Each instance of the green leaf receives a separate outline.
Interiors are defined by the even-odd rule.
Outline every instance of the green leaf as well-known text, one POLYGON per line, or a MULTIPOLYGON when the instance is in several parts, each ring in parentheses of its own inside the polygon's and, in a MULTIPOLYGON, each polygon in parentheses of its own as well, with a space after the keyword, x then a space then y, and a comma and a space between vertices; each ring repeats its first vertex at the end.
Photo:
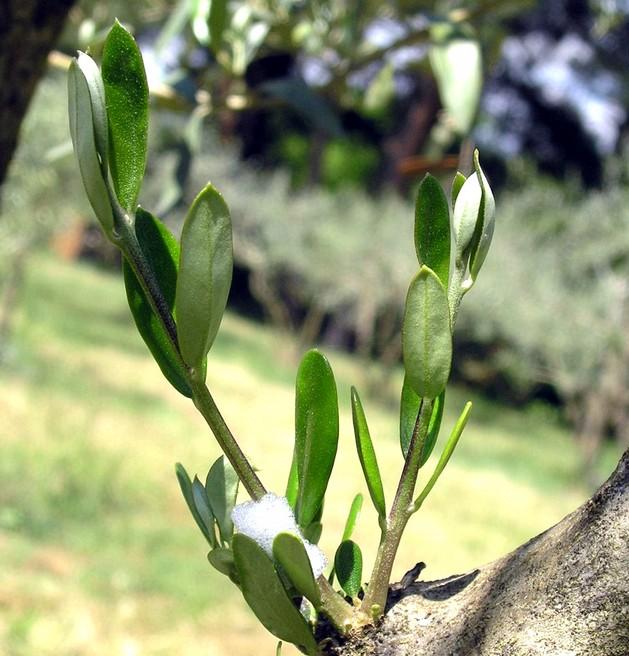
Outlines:
POLYGON ((218 543, 215 532, 214 525, 215 520, 209 504, 205 488, 196 475, 192 483, 192 489, 193 501, 198 514, 202 521, 206 529, 204 533, 213 548, 218 547, 218 543))
POLYGON ((184 467, 178 462, 175 467, 176 475, 185 501, 196 523, 212 548, 214 545, 211 535, 208 530, 205 522, 199 513, 194 498, 193 489, 193 485, 184 467))
MULTIPOLYGON (((174 348, 161 320, 153 310, 146 293, 128 262, 123 260, 123 274, 128 303, 138 331, 142 337, 167 380, 184 396, 191 397, 192 393, 187 381, 187 373, 177 353, 174 348)), ((179 244, 165 225, 150 213, 138 206, 136 213, 135 233, 145 258, 149 264, 167 305, 167 311, 172 312, 174 307, 177 276, 177 267, 179 256, 179 244)))
POLYGON ((451 198, 452 208, 454 208, 457 198, 462 187, 466 180, 466 176, 459 171, 457 171, 452 183, 451 198))
POLYGON ((461 32, 457 32, 450 26, 439 25, 431 31, 435 43, 429 52, 429 57, 439 90, 440 98, 458 133, 462 135, 469 133, 474 121, 479 103, 483 78, 481 50, 478 41, 467 36, 461 32))
POLYGON ((481 199, 477 222, 472 242, 470 260, 470 274, 473 281, 475 281, 487 255, 493 236, 495 221, 495 202, 493 194, 479 162, 479 157, 477 149, 474 154, 474 163, 481 190, 481 199))
POLYGON ((273 555, 276 561, 283 569, 298 592, 309 600, 317 610, 321 604, 321 598, 319 588, 316 582, 305 546, 300 538, 290 533, 285 532, 277 535, 273 542, 273 555))
POLYGON ((298 478, 296 452, 293 452, 293 456, 289 473, 285 495, 288 501, 289 505, 294 511, 297 503, 298 495, 298 489, 299 483, 298 478))
POLYGON ((433 450, 437 440, 442 420, 445 401, 445 389, 435 400, 429 422, 427 434, 424 443, 420 460, 420 468, 426 463, 433 450))
POLYGON ((100 71, 95 61, 87 54, 79 52, 76 61, 87 83, 90 95, 94 133, 97 152, 100 158, 101 169, 105 180, 107 175, 108 165, 108 122, 106 106, 105 91, 103 82, 100 71))
POLYGON ((380 473, 375 452, 369 430, 365 414, 357 390, 352 386, 351 393, 352 417, 357 451, 370 496, 380 518, 386 518, 385 497, 380 473))
POLYGON ((352 535, 363 504, 363 495, 359 493, 354 498, 351 505, 345 525, 342 540, 344 541, 350 539, 352 535))
POLYGON ((221 45, 223 38, 223 33, 227 24, 227 0, 211 0, 209 20, 210 42, 211 47, 214 53, 218 51, 221 45))
POLYGON ((132 35, 116 20, 105 41, 102 62, 102 73, 107 103, 107 111, 109 123, 109 159, 112 177, 118 200, 127 211, 134 211, 145 171, 148 133, 148 86, 141 53, 132 35))
POLYGON ((477 174, 473 173, 466 180, 460 189, 457 196, 453 211, 453 230, 455 241, 457 257, 461 257, 468 250, 473 239, 481 208, 482 196, 482 188, 479 183, 477 174))
POLYGON ((88 199, 106 235, 111 238, 113 227, 113 212, 97 151, 97 145, 95 133, 95 119, 93 115, 92 102, 88 83, 76 60, 70 63, 68 78, 68 105, 70 131, 75 154, 77 159, 82 180, 88 199))
POLYGON ((405 370, 409 384, 418 396, 430 399, 436 398, 445 387, 449 376, 452 356, 452 342, 448 301, 446 291, 436 274, 429 267, 423 266, 412 282, 407 295, 402 332, 403 357, 405 370))
POLYGON ((331 368, 326 358, 314 348, 306 353, 302 360, 297 373, 296 386, 295 415, 296 433, 295 442, 299 487, 297 510, 298 523, 302 527, 308 526, 314 519, 321 507, 337 451, 339 430, 338 402, 336 385, 331 368))
POLYGON ((316 520, 303 529, 303 534, 305 539, 311 543, 316 545, 319 541, 322 533, 323 527, 322 523, 317 521, 316 520))
POLYGON ((400 404, 400 444, 404 458, 406 458, 411 441, 421 402, 421 398, 415 393, 410 384, 408 378, 405 374, 402 388, 400 404))
POLYGON ((233 582, 238 583, 238 578, 233 553, 231 549, 224 547, 217 547, 208 552, 207 557, 209 562, 216 570, 230 578, 233 582))
POLYGON ((426 174, 419 187, 417 196, 415 216, 415 245, 419 264, 428 266, 435 272, 446 289, 448 284, 450 261, 450 223, 448 201, 440 184, 432 175, 426 174))
POLYGON ((362 554, 358 545, 351 540, 346 540, 341 543, 336 552, 334 561, 336 574, 342 588, 348 596, 355 598, 358 594, 361 588, 362 582, 362 554))
MULTIPOLYGON (((411 441, 421 402, 420 397, 414 392, 405 376, 402 389, 400 408, 400 440, 403 456, 406 458, 411 441)), ((420 460, 420 468, 427 461, 433 450, 439 433, 445 400, 445 389, 435 400, 420 460)))
POLYGON ((201 365, 215 338, 225 309, 232 279, 233 261, 231 220, 228 208, 222 197, 212 185, 208 184, 198 195, 189 210, 183 228, 181 242, 180 267, 177 284, 176 305, 179 345, 184 362, 197 369, 201 365))
POLYGON ((293 643, 301 647, 309 654, 316 654, 317 645, 313 635, 306 622, 289 597, 271 560, 255 541, 242 534, 235 534, 233 538, 233 550, 235 563, 238 573, 244 598, 263 626, 279 639, 293 643))
POLYGON ((207 475, 205 488, 212 512, 218 524, 221 537, 224 543, 229 543, 233 533, 233 524, 230 517, 236 501, 239 479, 231 464, 224 456, 220 456, 211 467, 207 475))
POLYGON ((439 460, 431 477, 418 497, 413 504, 412 508, 412 512, 416 512, 421 506, 445 468, 456 447, 468 420, 472 405, 472 402, 467 402, 450 435, 439 460))

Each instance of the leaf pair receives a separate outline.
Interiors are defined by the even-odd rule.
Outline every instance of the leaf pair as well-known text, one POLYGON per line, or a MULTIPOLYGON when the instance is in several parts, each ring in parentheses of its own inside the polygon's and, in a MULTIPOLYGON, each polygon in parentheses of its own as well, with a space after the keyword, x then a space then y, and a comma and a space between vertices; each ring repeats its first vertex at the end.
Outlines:
POLYGON ((294 465, 287 492, 289 502, 293 501, 299 526, 304 530, 319 519, 325 494, 337 452, 339 432, 338 395, 333 373, 328 361, 318 350, 314 349, 307 352, 300 363, 296 380, 294 465))
MULTIPOLYGON (((259 620, 269 631, 279 639, 293 643, 309 654, 317 654, 317 644, 310 628, 288 594, 273 561, 255 541, 239 532, 233 536, 232 545, 235 564, 244 598, 259 620)), ((297 538, 289 534, 280 534, 276 539, 274 545, 274 555, 288 567, 287 573, 294 585, 304 588, 315 598, 319 591, 314 591, 304 566, 310 567, 310 563, 304 561, 303 543, 297 538)))
POLYGON ((239 480, 229 461, 221 455, 212 465, 207 475, 205 487, 196 476, 192 482, 185 469, 181 464, 177 463, 176 468, 176 473, 184 498, 193 517, 213 550, 224 548, 231 543, 233 532, 233 527, 231 516, 236 500, 239 480))

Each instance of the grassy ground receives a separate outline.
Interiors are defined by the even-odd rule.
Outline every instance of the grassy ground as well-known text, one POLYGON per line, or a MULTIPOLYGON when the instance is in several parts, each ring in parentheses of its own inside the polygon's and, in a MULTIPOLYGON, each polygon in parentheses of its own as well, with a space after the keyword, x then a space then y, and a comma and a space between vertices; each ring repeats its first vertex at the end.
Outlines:
MULTIPOLYGON (((131 324, 119 278, 84 266, 70 265, 39 255, 31 267, 17 322, 17 336, 0 375, 0 653, 15 656, 196 655, 231 656, 274 653, 275 640, 258 627, 235 589, 206 564, 204 541, 192 523, 177 488, 172 466, 178 459, 192 472, 204 473, 219 451, 194 408, 162 379, 131 324)), ((539 408, 523 413, 497 407, 476 398, 470 424, 448 470, 408 531, 398 561, 396 576, 420 559, 428 563, 427 577, 434 578, 462 571, 498 556, 559 520, 590 494, 580 482, 578 457, 568 436, 549 411, 539 408)), ((287 355, 286 338, 235 316, 227 316, 209 362, 208 380, 222 410, 270 490, 283 491, 292 448, 294 364, 287 355)), ((349 383, 360 380, 356 362, 344 354, 328 353, 337 375, 343 411, 341 445, 324 518, 323 548, 332 555, 353 494, 364 489, 355 453, 348 409, 349 383)), ((364 399, 390 499, 401 467, 395 410, 370 397, 364 399)), ((376 543, 376 517, 366 502, 356 535, 369 563, 376 543)), ((448 429, 467 396, 457 388, 450 393, 444 428, 448 429)))

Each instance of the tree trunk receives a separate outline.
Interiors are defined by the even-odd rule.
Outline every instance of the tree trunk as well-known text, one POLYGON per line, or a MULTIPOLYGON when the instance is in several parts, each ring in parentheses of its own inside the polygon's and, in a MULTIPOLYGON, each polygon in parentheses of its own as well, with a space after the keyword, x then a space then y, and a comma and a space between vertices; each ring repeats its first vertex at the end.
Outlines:
POLYGON ((45 68, 47 55, 57 40, 70 7, 74 4, 74 0, 1 0, 0 6, 0 186, 4 180, 18 141, 19 129, 36 86, 45 68))
POLYGON ((501 559, 465 574, 438 581, 411 583, 405 587, 399 584, 391 588, 387 613, 381 624, 353 637, 332 652, 340 656, 628 656, 629 649, 629 450, 624 455, 613 475, 588 502, 554 526, 501 559))

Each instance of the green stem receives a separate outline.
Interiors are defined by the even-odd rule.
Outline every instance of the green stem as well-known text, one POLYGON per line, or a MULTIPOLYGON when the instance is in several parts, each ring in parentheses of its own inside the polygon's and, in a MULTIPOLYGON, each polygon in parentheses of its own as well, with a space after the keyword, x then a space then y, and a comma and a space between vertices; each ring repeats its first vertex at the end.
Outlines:
POLYGON ((163 324, 174 352, 176 353, 182 367, 186 372, 187 381, 193 393, 193 402, 206 421, 221 448, 233 467, 247 491, 253 499, 258 499, 265 494, 266 490, 239 446, 219 411, 204 381, 199 378, 199 373, 187 366, 181 357, 178 344, 176 324, 158 283, 137 239, 133 226, 135 217, 125 214, 117 213, 116 228, 117 232, 116 241, 143 288, 151 307, 163 324))
POLYGON ((380 543, 368 589, 361 606, 361 612, 372 620, 383 614, 387 600, 389 583, 396 554, 406 525, 411 515, 409 508, 412 502, 424 443, 426 438, 433 407, 435 401, 423 399, 421 403, 409 449, 396 494, 389 516, 388 526, 384 532, 380 543))
POLYGON ((342 634, 346 634, 355 624, 355 609, 349 604, 334 590, 332 586, 322 574, 317 580, 318 585, 321 593, 321 605, 318 610, 327 616, 335 626, 342 634))
POLYGON ((258 500, 266 493, 266 489, 258 477, 250 463, 242 451, 219 411, 204 381, 198 377, 198 373, 187 369, 190 373, 189 383, 193 392, 193 402, 206 421, 213 433, 219 445, 234 468, 239 478, 252 499, 258 500))

